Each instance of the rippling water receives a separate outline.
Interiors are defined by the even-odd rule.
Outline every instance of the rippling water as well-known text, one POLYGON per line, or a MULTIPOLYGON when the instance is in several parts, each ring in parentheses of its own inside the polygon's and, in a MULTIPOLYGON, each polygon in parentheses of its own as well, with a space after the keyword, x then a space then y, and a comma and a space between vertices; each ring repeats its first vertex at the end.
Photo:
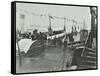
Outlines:
POLYGON ((65 49, 61 48, 48 48, 50 49, 45 49, 45 52, 44 53, 34 57, 21 57, 21 62, 19 58, 20 57, 16 57, 16 69, 17 73, 21 73, 34 72, 38 72, 53 71, 57 71, 66 70, 65 64, 66 66, 67 64, 67 62, 71 62, 71 60, 70 60, 72 56, 73 51, 69 49, 66 49, 66 54, 63 50, 65 49), (64 54, 65 54, 65 58, 64 58, 64 54), (64 61, 63 63, 63 58, 64 60, 64 61))

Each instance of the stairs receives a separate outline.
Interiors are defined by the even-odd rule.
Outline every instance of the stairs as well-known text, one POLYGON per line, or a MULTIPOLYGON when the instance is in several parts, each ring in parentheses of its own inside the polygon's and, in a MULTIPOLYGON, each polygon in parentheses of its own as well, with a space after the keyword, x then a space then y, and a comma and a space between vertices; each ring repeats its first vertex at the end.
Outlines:
MULTIPOLYGON (((97 50, 95 47, 94 50, 92 46, 93 42, 93 39, 97 40, 96 39, 95 36, 94 38, 92 32, 90 32, 85 42, 84 47, 80 47, 76 48, 74 52, 72 61, 71 66, 77 66, 77 69, 82 70, 93 69, 97 69, 97 60, 98 62, 97 57, 97 50)), ((96 44, 96 40, 95 42, 95 44, 96 44)), ((96 46, 96 45, 95 45, 95 46, 96 46)))
POLYGON ((92 32, 90 32, 85 43, 85 48, 83 48, 83 51, 78 63, 80 63, 78 65, 78 69, 97 69, 97 49, 94 50, 92 47, 93 42, 93 38, 96 38, 94 37, 92 32))
POLYGON ((83 56, 81 56, 79 63, 78 69, 96 69, 97 67, 97 56, 96 58, 97 55, 96 50, 91 50, 93 49, 86 48, 83 56))

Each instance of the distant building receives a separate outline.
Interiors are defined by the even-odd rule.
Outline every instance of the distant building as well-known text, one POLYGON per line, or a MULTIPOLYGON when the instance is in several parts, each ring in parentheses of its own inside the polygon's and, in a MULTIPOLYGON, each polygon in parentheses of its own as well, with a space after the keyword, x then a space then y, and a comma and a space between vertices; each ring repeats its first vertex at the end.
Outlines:
POLYGON ((25 16, 26 15, 22 14, 20 16, 20 21, 21 33, 24 33, 24 22, 25 16))

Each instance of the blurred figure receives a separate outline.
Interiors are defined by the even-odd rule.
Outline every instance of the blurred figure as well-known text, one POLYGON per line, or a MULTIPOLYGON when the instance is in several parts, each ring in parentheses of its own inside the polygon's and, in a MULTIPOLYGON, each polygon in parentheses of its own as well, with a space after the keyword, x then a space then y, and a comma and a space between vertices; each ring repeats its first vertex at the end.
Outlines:
POLYGON ((54 45, 56 46, 57 39, 55 35, 55 37, 53 41, 54 45))
POLYGON ((69 36, 69 40, 72 44, 72 48, 73 47, 73 43, 71 42, 74 42, 73 34, 72 33, 67 36, 69 36))
POLYGON ((33 41, 34 40, 39 40, 40 38, 39 34, 37 33, 38 31, 36 28, 33 32, 32 37, 31 35, 33 41))
POLYGON ((65 49, 67 46, 67 42, 68 44, 67 40, 68 41, 67 33, 64 39, 64 43, 63 44, 65 49))

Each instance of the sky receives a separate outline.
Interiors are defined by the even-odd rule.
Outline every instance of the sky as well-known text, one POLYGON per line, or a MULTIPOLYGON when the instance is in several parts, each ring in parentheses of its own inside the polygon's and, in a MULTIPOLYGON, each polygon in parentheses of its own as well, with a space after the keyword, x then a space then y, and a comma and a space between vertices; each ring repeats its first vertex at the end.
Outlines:
POLYGON ((39 32, 47 32, 48 30, 49 23, 49 15, 53 17, 53 19, 50 19, 51 21, 51 26, 53 30, 63 30, 64 26, 64 19, 56 18, 53 16, 64 18, 66 18, 66 25, 65 23, 66 28, 66 32, 71 32, 72 25, 74 27, 76 26, 78 31, 83 28, 83 24, 85 28, 89 30, 91 29, 91 18, 90 11, 89 7, 72 6, 68 6, 56 5, 38 4, 24 3, 17 3, 16 6, 16 25, 17 29, 27 31, 25 30, 32 29, 30 30, 38 29, 39 32), (24 15, 25 16, 23 20, 22 18, 21 20, 20 15, 24 15), (74 20, 78 23, 73 23, 72 19, 73 20, 74 20), (79 26, 79 30, 78 28, 79 26))

